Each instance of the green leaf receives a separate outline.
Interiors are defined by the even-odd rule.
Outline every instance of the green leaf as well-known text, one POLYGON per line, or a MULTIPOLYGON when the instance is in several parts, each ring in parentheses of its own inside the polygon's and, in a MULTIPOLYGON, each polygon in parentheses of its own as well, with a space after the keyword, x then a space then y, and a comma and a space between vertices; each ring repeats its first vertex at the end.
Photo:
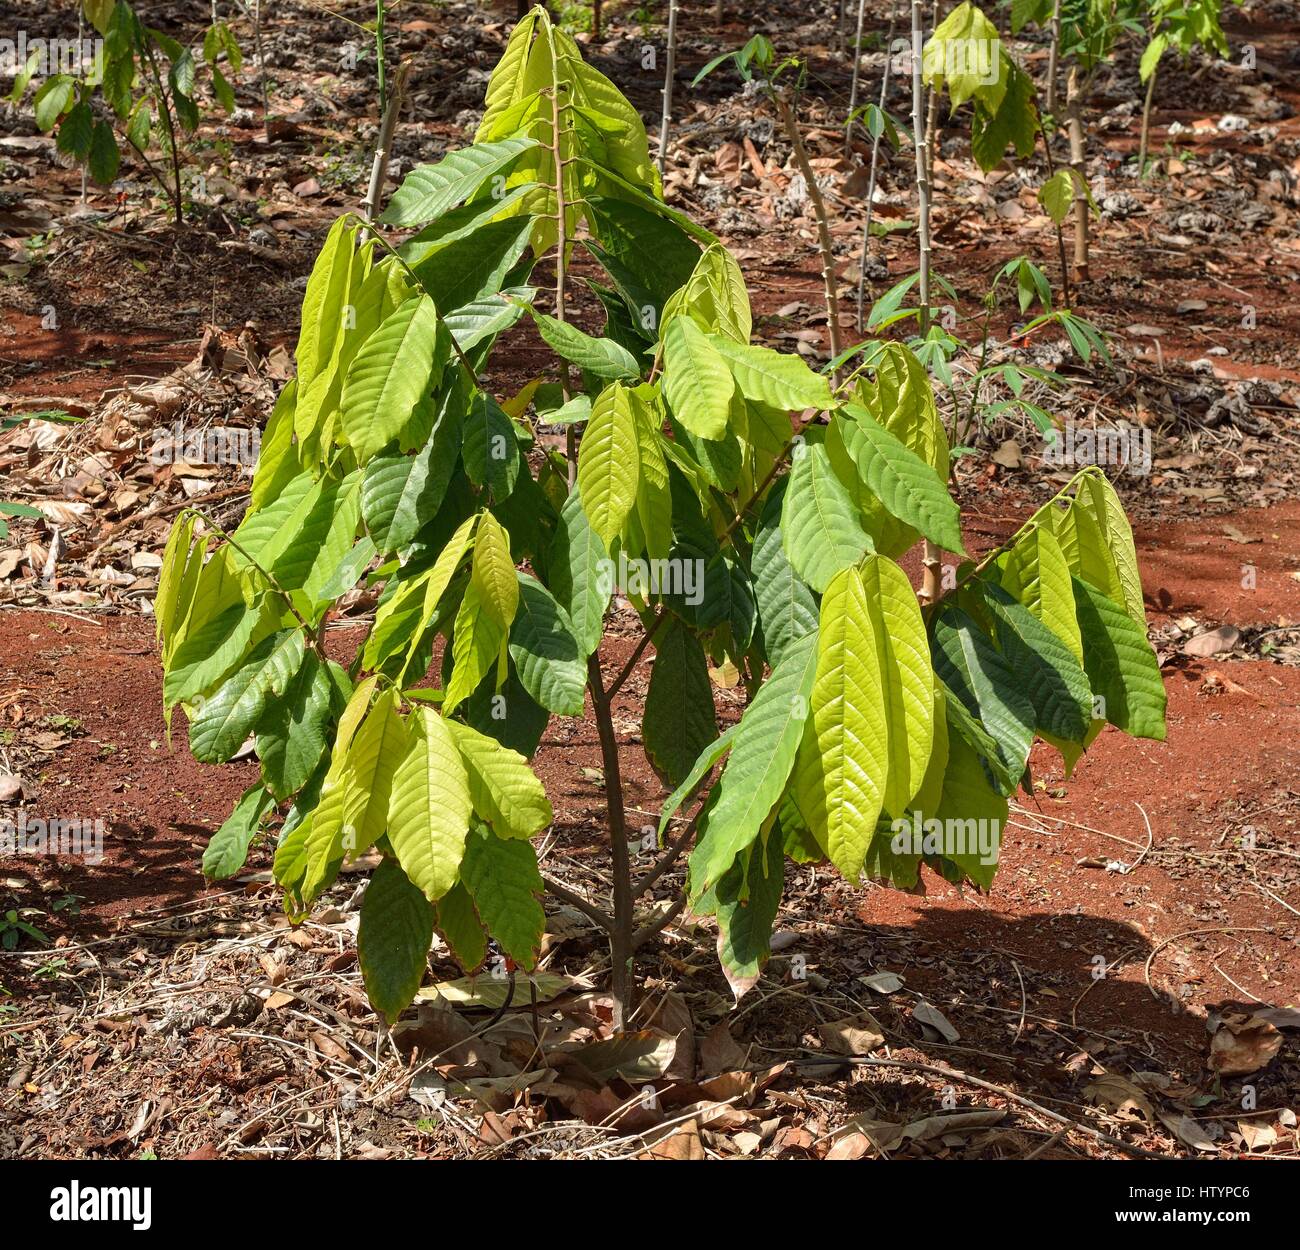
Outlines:
POLYGON ((787 411, 829 408, 833 402, 828 381, 824 376, 816 373, 798 356, 781 353, 769 348, 739 344, 720 334, 711 334, 707 339, 730 370, 738 390, 745 398, 787 411))
POLYGON ((367 995, 371 1003, 391 1025, 413 1001, 428 965, 428 956, 433 937, 434 909, 394 859, 385 856, 372 875, 363 896, 358 933, 358 958, 367 995))
POLYGON ((586 334, 575 326, 544 314, 534 313, 534 319, 543 340, 561 356, 596 377, 607 380, 637 380, 640 375, 640 367, 636 359, 621 345, 609 338, 595 338, 586 334))
POLYGON ((511 554, 510 540, 506 531, 490 512, 484 512, 480 518, 475 542, 470 584, 477 589, 483 610, 490 614, 503 630, 508 630, 517 612, 520 600, 519 582, 511 554))
POLYGON ((449 400, 439 412, 433 431, 423 447, 413 457, 391 450, 375 457, 368 463, 361 491, 361 508, 368 532, 379 550, 386 553, 403 550, 436 515, 444 499, 455 468, 457 450, 462 440, 462 412, 454 400, 449 400))
POLYGON ((230 816, 210 838, 202 859, 202 871, 208 880, 225 880, 237 873, 245 864, 249 848, 265 814, 273 805, 273 798, 259 782, 245 791, 237 803, 230 816))
POLYGON ((660 324, 667 325, 675 312, 684 311, 689 313, 701 329, 710 334, 721 334, 737 344, 748 344, 752 329, 752 317, 747 287, 738 263, 724 245, 715 240, 706 247, 685 287, 664 308, 660 324))
POLYGON ((1038 193, 1037 199, 1054 223, 1059 226, 1064 222, 1070 211, 1074 200, 1074 184, 1072 176, 1072 170, 1067 167, 1059 170, 1043 184, 1038 193))
POLYGON ((822 600, 815 680, 811 690, 812 709, 794 769, 794 791, 800 812, 818 844, 847 881, 857 883, 882 808, 889 774, 889 733, 886 676, 880 669, 880 612, 873 609, 863 578, 856 569, 845 569, 832 580, 822 600))
POLYGON ((893 516, 932 540, 946 551, 964 555, 960 527, 960 512, 944 481, 930 465, 876 421, 866 409, 854 404, 846 404, 835 419, 845 444, 863 483, 885 506, 893 516))
POLYGON ((1077 614, 1083 641, 1085 670, 1094 695, 1103 701, 1105 720, 1133 736, 1163 741, 1166 735, 1166 696, 1157 661, 1143 629, 1139 628, 1117 603, 1087 583, 1077 578, 1073 579, 1077 614))
POLYGON ((720 440, 726 435, 735 385, 726 361, 713 346, 691 317, 679 314, 670 321, 664 331, 664 393, 673 415, 688 431, 703 439, 720 440))
POLYGON ((547 828, 553 820, 553 812, 543 786, 530 767, 524 756, 470 727, 448 719, 444 723, 450 731, 465 767, 473 810, 501 838, 529 839, 547 828))
POLYGON ((594 401, 591 418, 580 441, 577 474, 577 483, 584 510, 595 533, 608 548, 620 534, 636 500, 640 474, 640 442, 629 390, 616 381, 605 388, 594 401))
POLYGON ((691 895, 695 898, 722 878, 740 852, 755 840, 785 787, 804 729, 817 658, 817 636, 815 632, 793 644, 743 714, 732 742, 731 753, 700 826, 700 834, 690 858, 691 895))
POLYGON ((313 653, 308 652, 301 667, 282 697, 271 700, 257 727, 256 750, 262 765, 262 780, 278 799, 284 799, 300 790, 310 779, 326 750, 326 733, 337 689, 329 669, 313 653))
POLYGON ((166 707, 188 701, 216 686, 239 662, 251 647, 274 629, 275 615, 266 596, 259 595, 251 608, 242 601, 223 609, 215 615, 197 614, 195 619, 203 622, 188 632, 171 658, 164 680, 164 700, 166 707))
MULTIPOLYGON (((455 311, 497 295, 527 249, 531 227, 528 218, 512 218, 483 225, 473 234, 441 247, 416 265, 413 270, 423 289, 435 299, 439 312, 449 318, 455 311)), ((467 346, 458 333, 458 340, 464 350, 467 346)))
POLYGON ((480 919, 505 953, 526 970, 535 967, 546 915, 536 897, 544 890, 534 849, 529 841, 501 839, 485 829, 472 830, 467 840, 461 877, 471 894, 480 919))
POLYGON ((235 671, 210 698, 202 701, 190 726, 190 746, 195 759, 209 763, 225 762, 232 758, 261 719, 269 697, 283 697, 303 662, 305 652, 304 637, 299 628, 282 631, 263 640, 252 652, 242 666, 235 671))
POLYGON ((1004 794, 1012 793, 1023 775, 1033 737, 1035 710, 1022 690, 1011 666, 968 614, 952 606, 945 608, 934 622, 932 657, 935 671, 948 688, 950 712, 955 700, 993 740, 995 755, 988 761, 1004 794))
MULTIPOLYGON (((1121 502, 1112 485, 1100 470, 1083 472, 1076 499, 1076 507, 1085 508, 1095 519, 1105 546, 1114 564, 1124 607, 1138 628, 1145 633, 1146 623, 1143 593, 1131 527, 1121 502)), ((1108 589, 1098 584, 1099 589, 1108 589)))
POLYGON ((740 855, 715 889, 715 913, 719 927, 717 948, 721 966, 737 1002, 755 985, 770 954, 771 935, 784 884, 784 860, 780 828, 774 826, 763 845, 754 845, 740 855))
POLYGON ((536 146, 536 140, 525 136, 517 136, 454 151, 436 163, 419 165, 405 178, 379 220, 386 224, 399 227, 424 225, 464 202, 495 174, 506 168, 523 152, 536 146))
POLYGON ((407 876, 430 902, 438 901, 455 883, 463 856, 472 806, 466 767, 448 724, 432 707, 418 706, 409 717, 408 750, 395 769, 387 811, 388 839, 407 876))
POLYGON ((675 787, 688 775, 697 757, 717 736, 716 714, 706 655, 698 637, 674 615, 655 637, 655 658, 644 708, 642 735, 647 756, 658 775, 675 787))
POLYGON ((795 572, 816 591, 823 592, 837 573, 858 562, 871 547, 871 540, 861 527, 853 501, 833 470, 825 447, 814 444, 803 444, 797 447, 782 507, 781 528, 785 552, 795 572))
POLYGON ((789 479, 785 477, 776 483, 766 499, 759 527, 754 539, 751 566, 765 654, 770 664, 777 665, 793 643, 816 628, 818 619, 818 605, 812 591, 795 572, 785 554, 781 521, 783 503, 789 479))
POLYGON ((36 124, 41 131, 49 132, 74 103, 76 83, 72 77, 62 74, 56 74, 46 79, 33 98, 33 105, 36 124))
POLYGON ((559 715, 577 717, 583 714, 587 673, 585 660, 563 610, 545 587, 529 575, 519 573, 519 604, 510 633, 509 650, 522 684, 536 702, 559 715))
POLYGON ((342 816, 342 850, 351 859, 361 855, 387 831, 396 850, 397 842, 390 827, 390 798, 396 795, 399 768, 413 751, 407 725, 397 713, 398 695, 390 688, 380 693, 348 744, 346 755, 345 795, 342 816))
POLYGON ((449 353, 446 333, 440 326, 433 301, 426 296, 413 297, 402 304, 382 322, 358 351, 347 372, 342 395, 342 428, 359 461, 363 464, 395 438, 408 423, 418 402, 436 386, 449 353))
POLYGON ((1000 562, 1000 581, 1003 588, 1025 607, 1068 647, 1072 655, 1082 665, 1083 653, 1079 627, 1076 618, 1070 568, 1058 541, 1048 525, 1036 524, 1029 527, 1000 562))
POLYGON ((79 100, 68 112, 60 125, 56 141, 56 145, 59 151, 80 161, 85 161, 90 155, 94 122, 94 116, 88 103, 84 100, 79 100))
POLYGON ((465 424, 463 453, 466 474, 476 486, 489 487, 495 500, 504 500, 514 489, 523 461, 514 427, 509 417, 491 396, 481 392, 474 395, 465 424))
POLYGON ((608 550, 587 519, 579 487, 572 490, 566 498, 548 556, 549 581, 552 591, 567 615, 571 631, 578 643, 581 657, 584 661, 597 647, 603 632, 604 617, 609 605, 611 587, 607 575, 608 550))
POLYGON ((87 160, 87 164, 90 175, 95 182, 104 186, 110 185, 117 176, 120 162, 120 154, 111 126, 101 118, 95 122, 91 137, 91 145, 87 160))
POLYGON ((1082 665, 1062 640, 999 586, 983 581, 978 584, 983 603, 995 622, 1000 648, 1014 670, 1018 682, 1035 710, 1035 727, 1039 732, 1070 741, 1082 742, 1090 723, 1091 693, 1082 665))
POLYGON ((435 904, 437 930, 443 937, 461 968, 467 972, 472 972, 482 964, 486 954, 486 938, 471 895, 460 881, 435 904))

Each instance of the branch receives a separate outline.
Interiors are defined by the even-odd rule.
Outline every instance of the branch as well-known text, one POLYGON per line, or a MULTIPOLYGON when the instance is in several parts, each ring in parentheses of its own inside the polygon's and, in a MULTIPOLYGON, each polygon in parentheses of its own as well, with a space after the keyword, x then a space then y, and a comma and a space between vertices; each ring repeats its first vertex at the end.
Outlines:
POLYGON ((548 893, 569 904, 592 920, 603 932, 612 933, 614 926, 613 920, 609 914, 594 904, 550 878, 542 877, 543 884, 548 893))
POLYGON ((685 895, 681 895, 674 903, 667 913, 658 919, 647 924, 633 934, 631 941, 633 950, 637 949, 659 933, 675 920, 685 908, 687 900, 685 895))

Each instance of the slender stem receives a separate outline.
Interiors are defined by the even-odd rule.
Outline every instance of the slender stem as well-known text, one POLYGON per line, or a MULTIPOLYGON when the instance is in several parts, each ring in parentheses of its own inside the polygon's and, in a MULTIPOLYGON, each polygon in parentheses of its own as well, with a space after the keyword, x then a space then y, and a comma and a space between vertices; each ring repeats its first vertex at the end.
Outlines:
MULTIPOLYGON (((866 265, 870 248, 870 234, 873 215, 880 143, 884 128, 873 137, 870 169, 867 193, 867 206, 863 234, 856 299, 856 323, 859 334, 864 332, 864 307, 866 283, 866 265)), ((886 48, 878 108, 883 115, 887 96, 892 57, 890 52, 896 23, 896 19, 891 7, 889 28, 885 43, 886 48)))
MULTIPOLYGON (((561 83, 553 33, 548 27, 548 43, 551 65, 552 136, 551 151, 554 165, 557 214, 555 317, 561 323, 566 322, 566 289, 567 211, 564 181, 565 162, 563 157, 561 137, 561 83)), ((575 486, 577 474, 577 436, 575 426, 570 423, 566 429, 566 456, 568 463, 568 483, 570 491, 575 486)), ((567 403, 571 393, 571 376, 568 361, 561 359, 561 383, 563 400, 567 403)))
MULTIPOLYGON (((378 217, 380 202, 390 160, 393 137, 403 100, 411 63, 403 61, 399 66, 393 87, 383 114, 372 161, 372 166, 366 195, 361 204, 365 219, 378 217)), ((363 227, 361 242, 370 236, 369 226, 363 227)))
MULTIPOLYGON (((1067 308, 1072 306, 1072 295, 1063 232, 1060 223, 1053 222, 1057 241, 1065 304, 1067 308)), ((1039 134, 1043 143, 1049 179, 1055 175, 1055 169, 1050 142, 1040 115, 1038 126, 1039 134)))
POLYGON ((676 39, 676 29, 678 13, 678 0, 670 0, 668 20, 665 79, 662 91, 662 108, 658 158, 657 164, 661 179, 665 172, 672 109, 675 67, 676 39))
POLYGON ((597 652, 588 659, 588 681, 601 749, 610 837, 613 878, 613 925, 610 934, 615 1029, 622 1032, 630 1018, 633 1006, 632 946, 634 907, 631 878, 631 866, 627 835, 617 738, 597 652))
POLYGON ((634 951, 644 944, 664 929, 676 919, 686 907, 687 901, 686 895, 678 897, 668 911, 662 916, 639 929, 632 935, 631 944, 634 951))
POLYGON ((177 227, 183 225, 183 204, 180 169, 180 157, 170 103, 166 94, 149 39, 149 35, 142 32, 140 43, 151 71, 157 90, 159 109, 163 117, 168 136, 168 150, 172 166, 174 188, 172 197, 177 227))
POLYGON ((601 930, 608 934, 614 930, 614 922, 607 912, 550 878, 543 877, 543 885, 548 893, 569 904, 592 920, 601 930))
POLYGON ((1077 66, 1072 66, 1068 77, 1066 115, 1070 152, 1070 167, 1076 172, 1073 203, 1074 228, 1073 280, 1076 284, 1089 281, 1089 206, 1086 188, 1086 156, 1082 114, 1083 97, 1086 88, 1077 66))
MULTIPOLYGON (((930 231, 929 134, 925 126, 923 101, 921 0, 911 0, 912 52, 912 112, 916 174, 918 191, 919 287, 919 325, 922 341, 928 340, 930 325, 930 264, 931 248, 930 231)), ((940 586, 940 567, 939 548, 927 538, 923 545, 923 581, 919 598, 925 605, 937 600, 940 586)))
POLYGON ((1154 91, 1157 79, 1158 65, 1153 67, 1147 84, 1141 124, 1138 167, 1139 180, 1145 180, 1149 139, 1149 133, 1154 91))
POLYGON ((1045 97, 1045 109, 1050 114, 1055 114, 1057 105, 1057 88, 1061 19, 1061 0, 1054 0, 1053 10, 1050 25, 1050 40, 1045 97))
POLYGON ((640 898, 648 892, 680 856, 695 834, 700 813, 698 811, 682 831, 667 847, 665 853, 656 863, 632 888, 633 898, 640 898))
MULTIPOLYGON (((854 116, 856 112, 862 55, 862 43, 865 12, 865 0, 859 0, 856 23, 856 32, 854 44, 852 79, 848 115, 845 126, 844 153, 846 160, 851 152, 853 134, 854 116)), ((888 43, 886 49, 886 65, 888 62, 888 43)))
POLYGON ((813 206, 818 232, 824 291, 829 327, 831 357, 837 360, 842 353, 842 334, 839 322, 839 309, 833 247, 825 204, 800 133, 795 115, 786 96, 771 86, 770 92, 791 144, 796 162, 804 178, 808 194, 813 206))

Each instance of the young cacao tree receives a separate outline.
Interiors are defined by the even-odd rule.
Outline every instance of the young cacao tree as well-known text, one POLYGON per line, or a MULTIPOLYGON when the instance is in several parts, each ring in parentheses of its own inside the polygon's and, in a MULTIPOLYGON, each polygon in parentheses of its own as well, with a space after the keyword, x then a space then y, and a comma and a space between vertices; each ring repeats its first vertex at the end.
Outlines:
MULTIPOLYGON (((118 132, 147 167, 171 203, 176 224, 182 224, 184 212, 181 176, 183 136, 194 133, 199 124, 198 84, 206 70, 213 96, 228 113, 236 107, 233 89, 222 66, 236 74, 242 66, 242 53, 229 26, 215 17, 203 36, 200 56, 165 33, 146 25, 126 0, 83 0, 80 9, 103 39, 103 57, 83 76, 54 71, 43 78, 33 93, 33 111, 38 128, 54 132, 58 151, 80 163, 97 183, 108 185, 116 177, 120 162, 118 132), (155 140, 160 144, 170 166, 170 184, 145 152, 155 140), (96 88, 105 107, 96 108, 96 88)), ((40 54, 35 53, 17 77, 9 98, 14 104, 22 99, 36 74, 40 54)))
POLYGON ((294 379, 270 416, 245 518, 228 534, 194 509, 178 517, 165 553, 156 605, 167 715, 182 708, 196 759, 225 762, 252 736, 261 773, 208 845, 203 869, 213 879, 236 873, 260 831, 275 829, 274 873, 291 917, 302 918, 348 860, 379 852, 359 920, 360 963, 372 1004, 392 1021, 417 993, 436 931, 467 971, 486 961, 488 939, 524 970, 537 963, 548 887, 608 934, 618 1026, 632 1009, 634 953, 686 907, 717 922, 719 960, 738 996, 760 977, 789 859, 915 886, 921 864, 987 889, 996 865, 943 837, 902 845, 897 822, 1002 822, 1037 733, 1074 762, 1106 721, 1136 735, 1164 736, 1164 691, 1146 635, 1132 536, 1115 492, 1095 469, 1082 472, 997 551, 955 567, 946 594, 923 611, 898 559, 923 537, 961 559, 960 513, 946 486, 949 451, 926 372, 903 345, 879 342, 841 386, 794 356, 753 344, 750 300, 736 259, 708 232, 665 205, 639 115, 538 7, 518 25, 492 78, 475 143, 409 174, 377 224, 344 216, 332 226, 306 287, 294 379), (553 824, 553 808, 530 763, 551 716, 593 719, 600 742, 613 876, 607 898, 586 897, 544 878, 532 840, 553 824), (635 876, 612 701, 650 644, 656 653, 641 725, 645 752, 671 792, 657 823, 662 852, 635 876), (362 582, 379 590, 374 620, 351 658, 330 655, 323 626, 336 600, 362 582), (555 368, 510 396, 488 384, 529 322, 554 354, 555 368), (643 634, 617 670, 601 639, 614 588, 637 608, 643 634), (729 661, 751 694, 741 718, 720 733, 708 669, 729 661), (605 317, 603 326, 573 324, 565 291, 579 262, 605 317), (686 891, 670 890, 668 870, 689 850, 686 891), (417 231, 395 250, 386 229, 417 231), (543 435, 565 430, 564 452, 543 435))
POLYGON ((1139 64, 1139 77, 1146 85, 1140 132, 1138 178, 1146 179, 1151 110, 1160 62, 1165 52, 1172 49, 1184 60, 1198 47, 1226 58, 1230 51, 1220 22, 1221 0, 1153 0, 1147 9, 1148 41, 1139 64))

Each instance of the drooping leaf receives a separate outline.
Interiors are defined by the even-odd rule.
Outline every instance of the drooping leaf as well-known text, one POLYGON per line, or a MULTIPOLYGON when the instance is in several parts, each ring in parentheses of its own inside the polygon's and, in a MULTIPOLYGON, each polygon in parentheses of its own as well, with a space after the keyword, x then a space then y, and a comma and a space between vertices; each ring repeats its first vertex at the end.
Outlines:
POLYGON ((342 393, 342 423, 344 432, 359 461, 364 463, 395 439, 410 420, 418 402, 436 386, 449 353, 447 333, 440 325, 434 303, 426 294, 410 298, 389 315, 359 349, 348 370, 342 393))
POLYGON ((427 967, 434 926, 434 908, 396 861, 385 856, 370 878, 362 902, 358 935, 358 958, 367 995, 372 1005, 392 1024, 413 1000, 427 967))
POLYGON ((680 315, 671 319, 664 332, 664 394, 675 418, 690 432, 703 439, 720 440, 726 434, 735 385, 727 363, 690 316, 680 315))
POLYGON ((837 573, 858 562, 871 547, 871 540, 860 525, 853 501, 833 470, 825 446, 807 444, 797 451, 785 492, 781 516, 781 531, 785 552, 794 570, 813 590, 823 593, 837 573))
POLYGON ((793 644, 745 711, 732 740, 731 751, 707 813, 700 822, 701 831, 690 859, 691 894, 695 898, 721 878, 741 851, 755 840, 786 785, 803 732, 817 659, 817 633, 813 633, 793 644))
POLYGON ((686 625, 674 616, 657 634, 655 640, 655 660, 646 697, 642 726, 642 735, 646 753, 657 773, 670 785, 676 786, 688 775, 697 757, 717 736, 716 717, 706 655, 700 641, 686 625))
POLYGON ((562 716, 582 716, 586 679, 586 663, 564 611, 544 586, 531 576, 519 574, 519 606, 510 631, 510 653, 522 684, 539 704, 562 716))
POLYGON ((273 798, 259 782, 246 790, 225 822, 211 837, 203 854, 202 869, 205 877, 211 880, 225 880, 237 873, 244 865, 252 841, 266 813, 273 805, 273 798))
POLYGON ((783 843, 778 825, 768 834, 765 843, 753 845, 739 856, 728 873, 719 882, 715 891, 715 914, 719 927, 717 947, 720 962, 736 1002, 755 985, 770 954, 772 928, 779 906, 784 883, 783 843))
POLYGON ((579 449, 577 483, 584 510, 594 532, 608 548, 619 535, 636 501, 640 474, 640 440, 628 390, 616 381, 602 390, 593 405, 591 418, 582 437, 579 449))
POLYGON ((1085 670, 1094 696, 1101 698, 1105 719, 1130 735, 1164 741, 1166 734, 1165 714, 1166 696, 1159 667, 1144 630, 1139 628, 1119 604, 1077 577, 1073 581, 1079 625, 1083 641, 1085 670))
POLYGON ((989 759, 1003 793, 1012 793, 1023 775, 1033 737, 1035 713, 1011 666, 970 616, 956 607, 948 607, 936 618, 933 628, 933 667, 948 689, 950 716, 953 712, 952 702, 954 698, 983 732, 991 737, 995 755, 989 759))
POLYGON ((730 370, 737 389, 745 398, 787 411, 796 411, 808 408, 824 409, 831 406, 832 400, 829 383, 823 375, 813 372, 802 358, 759 346, 738 344, 722 334, 708 335, 708 341, 730 370))
POLYGON ((473 810, 499 837, 529 839, 545 829, 554 817, 543 786, 522 755, 468 726, 449 720, 444 722, 451 733, 465 767, 473 810))
POLYGON ((387 810, 388 839, 406 875, 431 903, 441 898, 456 881, 464 852, 472 806, 467 772, 455 738, 444 719, 431 707, 417 706, 410 715, 407 750, 394 770, 387 810))
POLYGON ((789 479, 784 477, 774 486, 765 503, 759 527, 754 540, 751 564, 764 648, 769 662, 774 666, 780 662, 791 644, 817 627, 818 606, 812 591, 794 570, 785 553, 781 518, 783 502, 789 479))
POLYGON ((854 404, 847 404, 840 411, 852 420, 845 420, 843 415, 835 417, 847 449, 865 486, 899 520, 912 527, 947 551, 963 555, 959 510, 944 481, 932 467, 875 420, 867 410, 854 404))
POLYGON ((535 966, 546 916, 537 897, 544 888, 531 842, 516 839, 506 840, 481 827, 471 831, 466 843, 461 876, 471 895, 482 922, 506 954, 528 971, 535 966))

